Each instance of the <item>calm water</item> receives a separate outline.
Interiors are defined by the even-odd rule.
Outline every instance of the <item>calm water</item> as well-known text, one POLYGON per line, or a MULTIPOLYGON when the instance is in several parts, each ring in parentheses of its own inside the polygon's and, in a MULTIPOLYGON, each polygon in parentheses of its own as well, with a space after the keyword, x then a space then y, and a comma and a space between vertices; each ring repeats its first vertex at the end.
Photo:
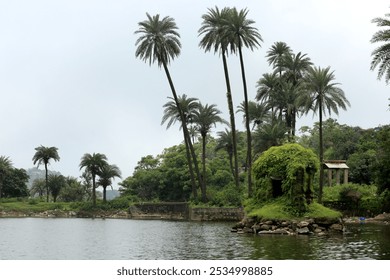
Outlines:
POLYGON ((58 259, 63 260, 103 259, 107 260, 144 259, 148 260, 155 259, 271 259, 382 259, 390 260, 390 225, 350 225, 346 234, 338 236, 327 237, 305 236, 263 236, 243 235, 229 232, 233 223, 211 223, 106 219, 80 219, 0 218, 0 259, 17 260, 21 259, 40 260, 58 259))

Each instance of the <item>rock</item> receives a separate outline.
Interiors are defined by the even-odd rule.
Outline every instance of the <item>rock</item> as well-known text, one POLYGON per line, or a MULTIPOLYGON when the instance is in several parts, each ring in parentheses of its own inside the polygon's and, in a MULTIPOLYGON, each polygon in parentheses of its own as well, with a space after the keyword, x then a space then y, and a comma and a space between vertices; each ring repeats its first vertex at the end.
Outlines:
POLYGON ((315 228, 314 231, 314 233, 318 233, 317 234, 322 232, 323 230, 320 228, 315 228))
POLYGON ((297 229, 297 233, 300 234, 309 234, 310 233, 310 229, 309 231, 308 227, 305 227, 297 229))
POLYGON ((281 224, 282 227, 287 227, 291 224, 289 222, 285 221, 284 220, 281 224))
POLYGON ((253 229, 248 227, 245 227, 241 230, 245 233, 253 233, 253 229))
POLYGON ((269 225, 273 225, 273 221, 269 220, 267 221, 263 224, 269 225))
POLYGON ((310 223, 307 221, 302 221, 300 222, 296 225, 300 228, 308 227, 310 223))
POLYGON ((333 224, 330 226, 330 230, 339 231, 343 231, 344 228, 342 224, 333 224))
POLYGON ((266 224, 262 224, 260 227, 260 230, 270 230, 271 228, 271 226, 266 224))

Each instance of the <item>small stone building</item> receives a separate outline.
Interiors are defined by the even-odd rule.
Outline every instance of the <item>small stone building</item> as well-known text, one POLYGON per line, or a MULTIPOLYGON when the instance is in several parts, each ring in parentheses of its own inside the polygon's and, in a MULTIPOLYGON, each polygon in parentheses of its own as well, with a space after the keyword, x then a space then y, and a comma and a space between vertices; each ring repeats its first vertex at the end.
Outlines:
POLYGON ((348 182, 348 176, 349 168, 346 164, 346 160, 325 160, 323 164, 324 171, 325 170, 327 170, 327 178, 328 186, 332 186, 334 175, 335 173, 336 179, 336 185, 340 185, 341 172, 343 172, 343 184, 347 184, 348 182))

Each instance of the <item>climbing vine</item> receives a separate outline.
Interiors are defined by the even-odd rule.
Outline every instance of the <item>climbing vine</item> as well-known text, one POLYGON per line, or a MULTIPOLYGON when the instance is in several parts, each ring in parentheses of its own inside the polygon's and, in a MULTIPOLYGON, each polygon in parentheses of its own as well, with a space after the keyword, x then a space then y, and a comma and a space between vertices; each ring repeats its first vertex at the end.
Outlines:
POLYGON ((310 203, 312 199, 313 187, 313 178, 319 167, 319 162, 317 157, 312 150, 305 148, 298 144, 284 144, 286 145, 272 147, 266 151, 257 159, 253 165, 253 170, 257 191, 257 198, 263 201, 275 197, 273 181, 279 181, 281 184, 281 196, 286 196, 292 202, 290 203, 304 212, 306 203, 310 203))

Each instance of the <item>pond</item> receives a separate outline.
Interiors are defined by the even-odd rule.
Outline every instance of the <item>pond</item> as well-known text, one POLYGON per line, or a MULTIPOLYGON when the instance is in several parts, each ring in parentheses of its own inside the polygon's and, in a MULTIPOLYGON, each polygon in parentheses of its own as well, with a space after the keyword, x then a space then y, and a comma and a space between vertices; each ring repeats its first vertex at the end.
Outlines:
POLYGON ((164 221, 156 220, 102 219, 52 218, 0 218, 0 259, 5 260, 149 260, 157 259, 179 260, 199 259, 197 260, 218 259, 234 260, 243 259, 257 259, 280 260, 293 259, 300 260, 377 259, 390 259, 390 225, 366 224, 358 224, 348 225, 345 234, 326 236, 259 236, 233 233, 229 231, 233 223, 197 222, 164 221))

